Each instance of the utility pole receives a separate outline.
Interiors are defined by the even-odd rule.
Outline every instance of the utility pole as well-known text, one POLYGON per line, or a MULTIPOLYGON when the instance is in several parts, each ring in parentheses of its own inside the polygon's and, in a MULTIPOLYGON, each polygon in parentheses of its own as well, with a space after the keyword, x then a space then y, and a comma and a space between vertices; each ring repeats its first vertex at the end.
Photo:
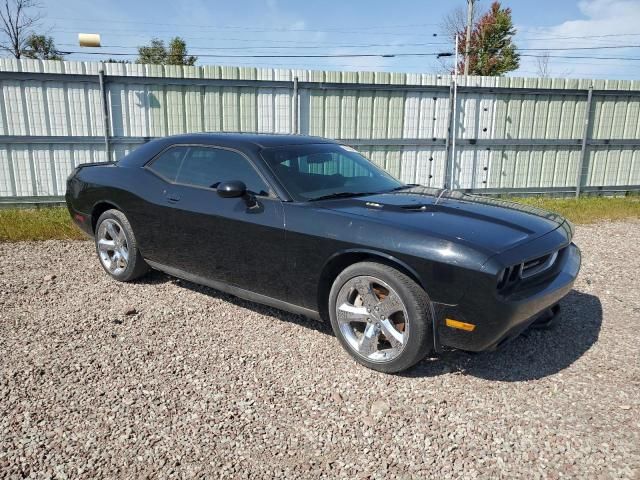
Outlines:
POLYGON ((451 131, 451 154, 450 165, 449 182, 445 187, 452 190, 454 187, 455 163, 456 155, 455 151, 456 149, 457 121, 457 99, 458 77, 458 60, 459 36, 456 32, 455 41, 455 64, 456 66, 454 70, 453 81, 453 97, 451 131))
POLYGON ((465 83, 467 78, 469 70, 469 64, 470 44, 472 27, 473 19, 473 12, 474 4, 475 0, 467 0, 467 24, 466 28, 465 49, 465 60, 464 67, 465 83))

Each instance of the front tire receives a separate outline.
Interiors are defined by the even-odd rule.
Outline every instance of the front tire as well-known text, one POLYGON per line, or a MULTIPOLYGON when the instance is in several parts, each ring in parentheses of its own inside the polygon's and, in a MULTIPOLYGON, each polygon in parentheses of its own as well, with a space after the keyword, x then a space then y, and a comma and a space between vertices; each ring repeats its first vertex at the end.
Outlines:
POLYGON ((129 221, 123 213, 115 209, 110 209, 101 214, 96 224, 95 237, 96 250, 101 264, 105 271, 113 278, 119 281, 126 282, 140 278, 148 272, 149 267, 142 257, 138 249, 137 242, 129 221))
POLYGON ((333 331, 343 346, 354 359, 366 367, 385 373, 394 373, 402 371, 412 366, 425 357, 432 349, 433 342, 431 305, 427 294, 412 278, 390 266, 374 262, 361 262, 348 267, 335 279, 329 295, 329 311, 333 331))

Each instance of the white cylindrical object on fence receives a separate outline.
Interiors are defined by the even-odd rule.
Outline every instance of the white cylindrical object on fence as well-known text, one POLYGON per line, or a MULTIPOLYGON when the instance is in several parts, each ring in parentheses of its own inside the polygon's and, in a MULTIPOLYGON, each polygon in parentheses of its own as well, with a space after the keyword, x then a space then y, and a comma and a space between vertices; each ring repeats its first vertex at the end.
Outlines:
POLYGON ((100 35, 98 34, 79 33, 78 35, 79 45, 82 47, 101 47, 101 42, 100 35))

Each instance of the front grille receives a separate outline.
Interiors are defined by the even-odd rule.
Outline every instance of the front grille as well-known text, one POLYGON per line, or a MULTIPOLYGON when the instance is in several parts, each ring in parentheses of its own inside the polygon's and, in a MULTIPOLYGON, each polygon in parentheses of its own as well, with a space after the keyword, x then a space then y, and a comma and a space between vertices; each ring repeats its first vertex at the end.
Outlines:
POLYGON ((503 290, 515 284, 520 278, 520 271, 522 264, 511 266, 504 269, 498 279, 497 289, 503 290))

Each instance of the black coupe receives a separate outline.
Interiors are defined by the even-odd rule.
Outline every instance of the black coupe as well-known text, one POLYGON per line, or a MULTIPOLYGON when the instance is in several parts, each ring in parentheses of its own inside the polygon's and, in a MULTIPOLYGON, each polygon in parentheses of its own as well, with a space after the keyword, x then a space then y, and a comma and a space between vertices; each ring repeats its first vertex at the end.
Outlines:
POLYGON ((560 300, 569 292, 578 273, 581 259, 579 250, 572 242, 573 226, 559 215, 522 205, 440 189, 403 184, 348 147, 326 139, 303 136, 248 134, 189 134, 150 141, 115 163, 87 164, 77 167, 68 179, 66 199, 73 220, 95 240, 98 257, 106 272, 118 281, 133 281, 152 268, 247 299, 308 316, 329 319, 339 341, 358 362, 382 372, 397 372, 412 366, 427 354, 446 346, 472 351, 494 349, 535 323, 547 322, 560 300))

